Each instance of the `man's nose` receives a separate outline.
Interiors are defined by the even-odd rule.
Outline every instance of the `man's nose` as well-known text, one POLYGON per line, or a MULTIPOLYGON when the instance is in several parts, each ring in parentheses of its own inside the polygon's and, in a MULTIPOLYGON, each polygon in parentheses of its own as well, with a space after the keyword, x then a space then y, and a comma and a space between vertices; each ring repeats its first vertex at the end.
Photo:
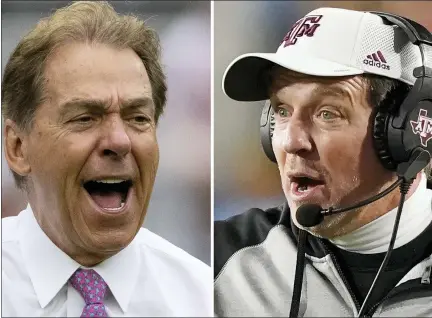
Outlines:
POLYGON ((120 116, 114 115, 108 119, 104 126, 104 131, 102 140, 101 144, 101 148, 103 152, 103 155, 107 155, 117 157, 123 157, 128 154, 131 150, 131 141, 126 129, 125 123, 123 121, 120 116))
POLYGON ((283 148, 287 153, 294 154, 298 154, 302 152, 310 152, 312 149, 312 145, 311 136, 308 128, 305 123, 299 120, 295 120, 293 119, 286 127, 285 131, 283 135, 284 137, 282 142, 283 144, 283 148))

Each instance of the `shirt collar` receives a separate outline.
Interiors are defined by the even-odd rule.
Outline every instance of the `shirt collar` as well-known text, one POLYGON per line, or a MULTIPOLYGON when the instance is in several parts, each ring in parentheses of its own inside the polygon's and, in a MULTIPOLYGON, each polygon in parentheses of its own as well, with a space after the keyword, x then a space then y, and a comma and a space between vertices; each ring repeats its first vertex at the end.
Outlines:
MULTIPOLYGON (((387 251, 394 225, 394 222, 398 207, 395 208, 369 223, 350 233, 329 240, 342 249, 354 252, 368 254, 379 253, 387 251)), ((431 191, 427 189, 427 180, 426 176, 423 172, 418 186, 412 194, 404 203, 397 235, 394 247, 395 249, 408 243, 416 237, 429 225, 432 220, 431 211, 431 201, 432 195, 431 191)))
POLYGON ((138 247, 134 239, 129 245, 120 252, 92 268, 100 274, 108 285, 113 295, 119 304, 124 313, 126 312, 135 288, 135 284, 137 283, 139 274, 140 262, 138 247))
MULTIPOLYGON (((19 231, 20 243, 25 264, 39 302, 42 308, 46 307, 52 299, 53 299, 75 271, 82 266, 71 258, 53 243, 43 231, 40 227, 35 218, 29 204, 26 209, 20 213, 19 217, 23 220, 19 231)), ((133 240, 128 246, 118 253, 110 258, 92 268, 101 275, 108 285, 114 297, 117 301, 123 311, 126 312, 138 277, 140 262, 138 248, 133 240)))

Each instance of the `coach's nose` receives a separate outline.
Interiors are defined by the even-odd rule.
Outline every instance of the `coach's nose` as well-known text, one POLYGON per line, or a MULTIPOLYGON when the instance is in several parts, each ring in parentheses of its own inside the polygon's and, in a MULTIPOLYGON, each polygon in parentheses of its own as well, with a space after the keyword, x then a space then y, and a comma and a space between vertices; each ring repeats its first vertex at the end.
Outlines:
POLYGON ((285 152, 291 154, 298 154, 304 152, 310 152, 312 149, 312 143, 308 125, 303 121, 292 117, 289 122, 286 126, 283 133, 282 146, 285 152))
POLYGON ((102 141, 100 146, 104 156, 120 157, 119 158, 126 156, 131 150, 131 140, 126 129, 126 127, 120 115, 113 114, 107 121, 104 126, 103 133, 102 141))

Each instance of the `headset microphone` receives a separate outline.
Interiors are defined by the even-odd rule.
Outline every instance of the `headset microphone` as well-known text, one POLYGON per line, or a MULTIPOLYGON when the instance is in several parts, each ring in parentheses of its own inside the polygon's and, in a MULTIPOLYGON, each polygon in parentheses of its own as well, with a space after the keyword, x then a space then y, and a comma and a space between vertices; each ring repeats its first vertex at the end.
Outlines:
POLYGON ((318 225, 324 220, 324 216, 322 212, 323 210, 321 206, 317 204, 304 204, 297 209, 296 215, 296 219, 299 224, 304 227, 312 227, 318 225))
POLYGON ((296 213, 296 219, 299 224, 304 227, 310 227, 318 225, 324 220, 324 216, 326 216, 345 212, 359 208, 378 200, 393 191, 397 187, 401 185, 404 181, 409 182, 414 179, 417 173, 419 172, 431 161, 429 152, 420 148, 415 150, 412 157, 413 157, 410 161, 404 164, 400 164, 398 168, 398 180, 396 181, 382 192, 356 204, 345 208, 335 208, 331 207, 327 209, 323 209, 319 204, 305 204, 299 207, 296 213))
POLYGON ((316 204, 305 204, 299 207, 296 213, 296 219, 301 226, 306 227, 310 227, 315 226, 319 224, 324 220, 324 216, 336 214, 356 209, 371 203, 378 200, 386 195, 392 191, 397 187, 403 182, 403 178, 399 178, 399 179, 386 189, 378 194, 370 198, 348 207, 342 208, 335 208, 331 207, 327 209, 323 209, 320 205, 316 204))

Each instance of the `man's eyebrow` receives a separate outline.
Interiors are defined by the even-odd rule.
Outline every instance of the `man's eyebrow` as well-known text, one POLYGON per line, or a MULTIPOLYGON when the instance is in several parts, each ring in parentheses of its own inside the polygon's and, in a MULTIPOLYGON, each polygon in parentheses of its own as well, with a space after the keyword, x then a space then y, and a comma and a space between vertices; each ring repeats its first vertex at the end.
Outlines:
POLYGON ((324 86, 317 86, 312 92, 311 97, 314 98, 318 98, 324 96, 330 96, 337 97, 350 98, 350 95, 343 89, 337 86, 330 86, 332 87, 324 86))
POLYGON ((122 109, 139 108, 153 108, 154 106, 153 99, 149 97, 140 97, 136 98, 133 98, 122 101, 121 106, 122 109))
MULTIPOLYGON (((350 100, 352 107, 353 102, 350 94, 339 86, 319 86, 312 90, 310 97, 310 102, 314 103, 319 100, 325 97, 337 97, 345 100, 346 99, 350 100)), ((278 104, 282 102, 277 94, 273 92, 270 94, 269 99, 274 109, 278 104)))
MULTIPOLYGON (((63 116, 70 112, 78 109, 82 109, 90 111, 94 113, 101 113, 106 112, 110 105, 107 101, 95 99, 75 98, 61 104, 60 109, 60 115, 63 116)), ((153 102, 152 98, 148 97, 139 97, 125 100, 121 102, 121 110, 125 109, 138 108, 146 108, 148 107, 153 108, 153 102)))
POLYGON ((65 102, 60 105, 60 116, 65 116, 65 115, 78 109, 82 109, 87 110, 93 112, 102 113, 106 111, 109 107, 109 106, 105 101, 101 100, 93 99, 74 98, 70 100, 65 102))
POLYGON ((347 104, 346 101, 349 100, 349 107, 354 107, 355 103, 353 99, 353 97, 349 92, 338 86, 320 86, 315 89, 312 94, 312 98, 315 99, 319 99, 325 97, 335 97, 339 98, 347 104))

